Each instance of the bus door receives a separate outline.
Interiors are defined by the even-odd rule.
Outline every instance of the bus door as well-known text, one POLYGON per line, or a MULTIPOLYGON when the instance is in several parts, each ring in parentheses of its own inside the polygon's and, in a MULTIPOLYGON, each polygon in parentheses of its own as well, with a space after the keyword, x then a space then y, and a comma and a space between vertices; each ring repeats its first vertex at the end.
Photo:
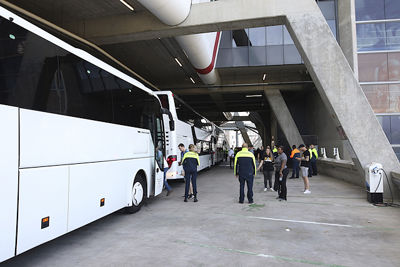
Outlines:
POLYGON ((155 162, 156 160, 154 174, 155 172, 155 185, 154 190, 155 190, 154 194, 155 196, 161 193, 163 188, 164 182, 164 169, 165 162, 164 157, 165 159, 165 147, 164 132, 162 120, 160 117, 156 117, 155 121, 156 125, 155 130, 156 128, 155 135, 155 143, 156 147, 155 152, 155 162))

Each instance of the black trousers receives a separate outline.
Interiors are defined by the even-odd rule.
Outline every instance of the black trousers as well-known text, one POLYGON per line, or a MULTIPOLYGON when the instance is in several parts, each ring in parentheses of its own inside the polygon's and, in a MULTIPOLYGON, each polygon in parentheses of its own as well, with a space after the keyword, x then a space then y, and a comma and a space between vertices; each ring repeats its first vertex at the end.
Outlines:
POLYGON ((317 160, 315 160, 317 159, 313 160, 310 162, 312 167, 312 173, 313 175, 317 175, 318 174, 317 169, 317 160))
POLYGON ((190 181, 192 181, 193 191, 194 196, 196 197, 197 195, 197 186, 196 182, 197 174, 197 170, 195 171, 185 171, 185 198, 188 198, 189 189, 190 185, 190 181))
POLYGON ((272 175, 274 171, 272 170, 263 170, 264 180, 264 188, 268 188, 268 181, 269 183, 269 188, 273 188, 272 183, 272 175))
POLYGON ((240 187, 240 193, 239 202, 243 202, 244 200, 245 195, 244 194, 244 190, 245 182, 247 185, 247 197, 249 202, 252 203, 253 201, 253 185, 254 177, 239 177, 240 187))
POLYGON ((299 172, 300 170, 299 161, 295 159, 293 161, 293 168, 292 177, 291 175, 292 179, 294 177, 299 178, 299 172))
POLYGON ((275 176, 274 191, 275 189, 278 193, 279 194, 279 198, 285 199, 286 201, 287 197, 287 189, 286 185, 287 177, 289 173, 289 169, 287 168, 285 169, 284 169, 282 173, 283 173, 282 181, 279 181, 280 175, 279 171, 277 172, 275 172, 275 176))
POLYGON ((234 157, 229 157, 230 159, 230 168, 232 168, 232 166, 234 163, 234 157))

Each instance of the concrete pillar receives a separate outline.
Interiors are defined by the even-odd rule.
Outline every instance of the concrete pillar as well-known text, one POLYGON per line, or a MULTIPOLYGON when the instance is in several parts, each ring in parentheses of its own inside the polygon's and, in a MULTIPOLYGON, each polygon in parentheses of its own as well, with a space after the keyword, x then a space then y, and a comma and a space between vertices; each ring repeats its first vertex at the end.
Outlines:
POLYGON ((277 138, 278 130, 277 120, 273 112, 271 110, 270 117, 270 121, 271 119, 270 126, 270 136, 271 136, 269 144, 271 147, 272 150, 273 145, 277 142, 277 138))
POLYGON ((355 0, 341 0, 337 1, 338 5, 338 16, 337 21, 340 46, 350 66, 353 70, 357 78, 358 76, 358 68, 357 45, 357 40, 355 18, 355 0))
MULTIPOLYGON (((363 168, 372 162, 382 163, 387 174, 400 171, 400 164, 379 123, 371 107, 341 49, 331 33, 329 27, 314 0, 304 0, 310 7, 314 6, 315 10, 307 13, 290 14, 286 15, 286 25, 299 51, 325 105, 331 117, 342 140, 348 140, 349 147, 356 155, 356 164, 360 172, 360 179, 362 179, 363 168)), ((384 183, 387 197, 389 191, 386 181, 384 183)))
POLYGON ((236 136, 236 140, 235 138, 236 142, 235 147, 237 147, 239 142, 239 136, 238 131, 235 131, 236 136))
POLYGON ((245 142, 250 146, 252 146, 251 140, 250 139, 247 133, 247 130, 245 126, 244 122, 240 121, 236 121, 235 123, 238 128, 240 131, 244 141, 245 142))
MULTIPOLYGON (((290 146, 293 145, 299 146, 298 145, 303 143, 302 138, 294 121, 288 108, 279 90, 275 89, 265 89, 264 93, 271 108, 290 146)), ((276 135, 275 138, 276 141, 276 135)))

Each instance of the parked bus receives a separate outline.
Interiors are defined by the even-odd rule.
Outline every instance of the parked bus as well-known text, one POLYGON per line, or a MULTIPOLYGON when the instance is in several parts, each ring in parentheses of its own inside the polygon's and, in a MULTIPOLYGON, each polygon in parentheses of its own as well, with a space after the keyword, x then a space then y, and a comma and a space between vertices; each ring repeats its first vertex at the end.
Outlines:
POLYGON ((171 112, 172 118, 166 115, 163 116, 164 120, 164 125, 168 125, 170 120, 174 120, 176 127, 172 130, 166 126, 165 132, 167 161, 169 168, 167 175, 167 179, 182 179, 181 153, 178 148, 179 143, 183 143, 187 149, 190 144, 195 144, 200 157, 200 164, 198 167, 198 171, 208 168, 223 160, 223 152, 227 145, 223 130, 192 109, 183 101, 176 96, 170 91, 159 91, 154 93, 159 97, 163 107, 171 112))
MULTIPOLYGON (((163 162, 161 158, 165 153, 165 142, 162 116, 164 111, 157 96, 140 82, 121 71, 122 67, 115 62, 100 60, 107 56, 94 46, 90 47, 74 38, 62 34, 54 29, 51 24, 45 25, 30 17, 28 13, 16 15, 9 7, 0 6, 0 128, 0 227, 1 231, 0 246, 0 262, 87 224, 122 208, 131 213, 138 211, 147 197, 159 195, 163 187, 163 162)), ((168 127, 173 129, 173 121, 168 127)))

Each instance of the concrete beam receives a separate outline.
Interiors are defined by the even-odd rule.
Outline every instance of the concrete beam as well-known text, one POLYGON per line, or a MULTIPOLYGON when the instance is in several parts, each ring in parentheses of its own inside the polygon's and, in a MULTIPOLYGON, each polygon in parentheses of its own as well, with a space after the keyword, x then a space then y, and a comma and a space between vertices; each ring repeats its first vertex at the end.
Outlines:
POLYGON ((250 117, 246 116, 233 116, 231 120, 229 121, 251 121, 250 117))
POLYGON ((302 138, 295 123, 287 106, 279 90, 265 90, 264 93, 267 100, 287 140, 291 147, 293 145, 299 146, 297 145, 304 143, 302 138))
POLYGON ((357 46, 357 40, 355 18, 355 0, 342 0, 338 2, 338 29, 339 39, 340 45, 345 56, 350 66, 353 70, 356 76, 358 77, 358 69, 357 46))
POLYGON ((306 14, 310 8, 306 2, 302 1, 296 1, 295 5, 292 0, 221 0, 205 3, 193 4, 188 18, 182 23, 176 26, 168 26, 162 23, 155 17, 147 12, 140 12, 127 15, 119 15, 90 19, 83 21, 71 22, 61 25, 65 28, 77 34, 98 44, 109 44, 178 36, 199 33, 259 27, 270 25, 280 25, 284 23, 284 19, 286 15, 296 13, 300 10, 306 14))
POLYGON ((285 91, 296 90, 305 90, 310 89, 314 87, 312 82, 300 82, 291 84, 287 83, 281 84, 267 84, 245 85, 234 85, 230 86, 225 85, 222 87, 217 86, 213 88, 207 87, 180 88, 177 88, 172 86, 164 89, 173 91, 176 95, 191 95, 220 94, 235 93, 258 92, 262 93, 266 89, 270 90, 276 89, 285 91), (171 87, 173 89, 167 89, 171 87))
MULTIPOLYGON (((286 19, 286 26, 300 53, 321 97, 336 125, 338 131, 344 140, 349 140, 349 149, 353 150, 355 157, 355 163, 360 172, 360 179, 363 179, 363 167, 372 162, 382 163, 387 174, 400 171, 400 164, 380 125, 347 60, 331 32, 327 23, 314 0, 298 0, 295 5, 300 2, 314 8, 305 12, 299 7, 297 14, 287 14, 286 19)), ((387 183, 384 183, 386 192, 388 191, 387 183)))

